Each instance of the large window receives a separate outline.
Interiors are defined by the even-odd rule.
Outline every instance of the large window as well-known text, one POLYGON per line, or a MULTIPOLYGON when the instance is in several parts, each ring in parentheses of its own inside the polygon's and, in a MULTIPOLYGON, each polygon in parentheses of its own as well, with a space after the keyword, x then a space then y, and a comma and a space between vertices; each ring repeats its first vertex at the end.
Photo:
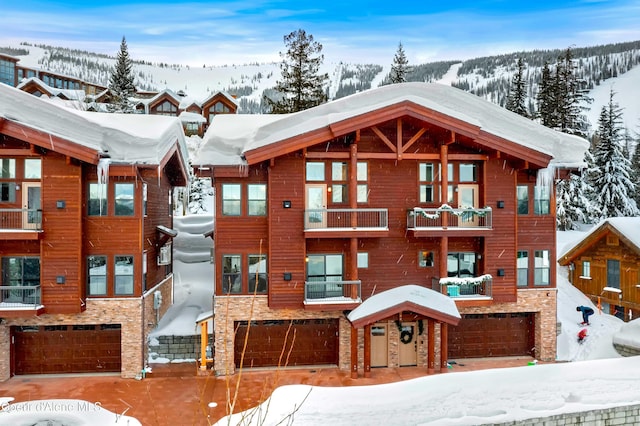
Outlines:
POLYGON ((528 251, 517 251, 517 286, 524 287, 528 286, 529 259, 528 255, 528 251))
POLYGON ((106 256, 87 256, 88 286, 88 295, 107 295, 107 260, 106 256))
POLYGON ((331 188, 332 203, 348 203, 348 163, 344 162, 333 162, 331 172, 332 183, 331 188))
POLYGON ((368 188, 368 164, 365 162, 357 162, 357 203, 364 203, 368 202, 369 191, 368 188))
POLYGON ((115 272, 114 276, 115 286, 115 294, 120 295, 129 295, 134 293, 134 275, 133 256, 115 256, 115 272))
POLYGON ((24 160, 24 168, 25 166, 24 175, 24 179, 41 179, 41 159, 37 158, 28 158, 24 160))
POLYGON ((471 164, 461 163, 459 166, 459 182, 477 182, 477 168, 476 164, 471 164))
POLYGON ((534 257, 534 285, 545 286, 550 284, 550 250, 536 250, 534 257))
POLYGON ((222 215, 237 216, 241 215, 241 184, 222 184, 222 215))
POLYGON ((308 255, 307 270, 307 281, 343 281, 343 256, 340 254, 314 255, 308 255))
POLYGON ((247 186, 248 190, 248 214, 254 216, 262 216, 266 215, 267 203, 266 184, 250 184, 247 186))
POLYGON ((131 183, 115 183, 115 216, 134 216, 134 185, 131 183))
POLYGON ((267 261, 267 257, 264 255, 248 255, 249 281, 249 293, 257 293, 261 294, 267 292, 268 288, 267 261))
POLYGON ((2 286, 36 286, 40 285, 40 257, 2 257, 2 286))
POLYGON ((447 260, 447 272, 449 277, 458 277, 463 278, 476 276, 476 253, 472 252, 454 252, 448 253, 447 260))
POLYGON ((108 214, 107 205, 108 207, 107 198, 107 184, 91 183, 89 184, 88 199, 88 216, 105 216, 108 214))
POLYGON ((306 181, 315 181, 317 182, 325 180, 325 166, 323 162, 306 162, 306 181))
POLYGON ((169 101, 165 100, 161 104, 157 106, 156 111, 155 109, 157 115, 176 116, 177 114, 177 107, 169 101))
POLYGON ((548 186, 534 186, 534 214, 539 215, 545 215, 550 214, 550 191, 548 186))
POLYGON ((8 85, 12 87, 15 85, 15 69, 16 67, 14 62, 6 60, 0 59, 0 82, 8 85))
POLYGON ((224 255, 222 258, 222 290, 223 294, 238 294, 242 292, 242 280, 241 255, 224 255))
POLYGON ((517 211, 519 215, 526 215, 529 213, 529 209, 528 205, 529 203, 528 186, 522 185, 517 185, 517 205, 518 211, 517 211))
POLYGON ((419 203, 430 203, 435 201, 435 167, 434 163, 419 163, 419 203))

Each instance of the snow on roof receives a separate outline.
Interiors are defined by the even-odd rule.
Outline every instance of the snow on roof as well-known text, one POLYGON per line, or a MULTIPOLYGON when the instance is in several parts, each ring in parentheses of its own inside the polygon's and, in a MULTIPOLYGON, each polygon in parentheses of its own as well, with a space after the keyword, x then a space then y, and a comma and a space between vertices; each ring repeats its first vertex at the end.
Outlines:
POLYGON ((75 100, 82 101, 86 97, 84 90, 60 89, 50 86, 45 83, 40 79, 35 77, 31 77, 26 79, 23 79, 21 83, 16 86, 16 88, 21 90, 23 87, 32 82, 48 92, 53 96, 59 97, 61 95, 70 100, 75 100))
POLYGON ((234 164, 242 164, 240 153, 274 143, 372 111, 403 102, 408 101, 479 127, 483 131, 553 157, 552 162, 562 164, 574 163, 578 157, 580 162, 589 145, 587 141, 579 137, 555 131, 463 90, 437 83, 418 83, 412 82, 385 86, 361 92, 306 110, 295 113, 278 115, 272 121, 262 121, 259 115, 232 115, 222 120, 212 122, 205 136, 198 160, 202 164, 224 164, 231 149, 239 153, 234 164), (219 160, 217 149, 220 145, 223 154, 219 160))
POLYGON ((185 166, 188 164, 186 144, 182 124, 178 118, 157 115, 104 113, 81 111, 65 108, 6 85, 0 84, 0 117, 62 138, 97 151, 99 153, 110 157, 112 162, 159 164, 175 143, 179 143, 185 166))
POLYGON ((191 112, 184 111, 180 113, 179 118, 182 122, 188 122, 205 123, 206 119, 200 114, 191 112))
POLYGON ((370 316, 390 309, 394 307, 398 307, 406 302, 413 303, 431 310, 443 313, 447 316, 460 319, 461 317, 453 299, 435 291, 416 285, 403 285, 382 292, 374 295, 367 299, 359 306, 352 311, 348 316, 349 321, 354 322, 370 316))
POLYGON ((592 235, 598 232, 607 224, 614 228, 618 233, 626 238, 634 245, 636 249, 640 251, 640 217, 612 217, 603 220, 598 224, 594 226, 578 240, 571 243, 564 247, 562 254, 557 258, 561 259, 574 249, 579 246, 592 235))

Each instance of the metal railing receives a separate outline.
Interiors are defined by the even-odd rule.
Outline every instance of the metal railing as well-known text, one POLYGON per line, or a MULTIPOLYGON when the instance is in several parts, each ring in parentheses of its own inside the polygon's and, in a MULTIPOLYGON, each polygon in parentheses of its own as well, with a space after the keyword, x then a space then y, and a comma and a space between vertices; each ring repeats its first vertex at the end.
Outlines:
POLYGON ((354 280, 352 281, 306 281, 305 286, 304 299, 306 303, 357 303, 361 302, 361 280, 354 280))
POLYGON ((455 277, 442 279, 434 277, 432 280, 432 289, 455 299, 474 298, 492 298, 492 275, 483 275, 478 277, 460 278, 455 277))
POLYGON ((41 285, 35 286, 0 286, 0 309, 33 307, 41 305, 41 285))
POLYGON ((451 228, 458 229, 465 228, 476 229, 480 228, 485 229, 492 229, 492 208, 442 208, 416 208, 407 211, 407 229, 413 230, 438 228, 443 229, 447 229, 451 228))
POLYGON ((373 208, 351 209, 346 208, 344 209, 317 209, 305 210, 304 215, 305 230, 356 230, 360 229, 373 230, 388 230, 388 209, 377 209, 373 208))
POLYGON ((19 230, 40 230, 42 225, 42 210, 38 209, 0 209, 0 229, 19 230))

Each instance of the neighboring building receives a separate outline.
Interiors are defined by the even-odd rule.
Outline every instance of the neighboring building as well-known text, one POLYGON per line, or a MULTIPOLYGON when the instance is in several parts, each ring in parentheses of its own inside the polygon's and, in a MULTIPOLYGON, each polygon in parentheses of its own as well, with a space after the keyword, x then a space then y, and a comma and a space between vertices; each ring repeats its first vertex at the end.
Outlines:
POLYGON ((606 219, 594 227, 581 238, 567 246, 558 261, 561 266, 568 266, 569 279, 572 284, 591 299, 593 303, 600 306, 602 311, 628 321, 636 318, 640 313, 640 277, 638 272, 640 263, 640 217, 615 217, 606 219))
POLYGON ((5 85, 0 84, 0 365, 0 381, 16 374, 94 372, 117 371, 124 377, 136 377, 146 364, 146 337, 171 304, 173 285, 171 242, 176 233, 172 228, 172 194, 174 187, 187 185, 188 174, 185 142, 180 121, 175 118, 119 114, 102 114, 70 110, 5 85))
POLYGON ((308 365, 335 364, 355 375, 372 367, 425 366, 430 373, 446 369, 446 360, 455 358, 530 355, 542 360, 556 359, 555 219, 554 170, 581 161, 589 142, 544 127, 461 90, 439 84, 405 83, 370 90, 289 115, 224 115, 213 120, 193 161, 195 169, 207 170, 213 180, 215 192, 215 371, 226 375, 243 366, 308 365), (453 310, 443 302, 455 301, 453 310), (392 306, 380 302, 398 300, 392 306))

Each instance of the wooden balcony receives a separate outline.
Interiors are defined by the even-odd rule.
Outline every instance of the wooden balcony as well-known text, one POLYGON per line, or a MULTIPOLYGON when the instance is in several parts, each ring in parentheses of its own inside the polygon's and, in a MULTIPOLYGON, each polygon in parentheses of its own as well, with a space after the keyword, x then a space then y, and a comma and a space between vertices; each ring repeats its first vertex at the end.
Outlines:
POLYGON ((361 280, 356 280, 352 281, 305 281, 304 303, 307 308, 314 307, 323 307, 333 309, 352 309, 361 303, 361 280))
POLYGON ((454 208, 444 205, 438 208, 420 208, 416 207, 407 211, 407 230, 413 232, 415 236, 432 236, 439 231, 448 231, 447 234, 458 231, 460 235, 477 234, 483 234, 492 229, 492 208, 454 208))
POLYGON ((388 234, 388 209, 363 208, 353 209, 344 208, 346 209, 319 209, 305 210, 304 215, 304 230, 306 236, 315 238, 356 237, 379 237, 388 234))
POLYGON ((42 228, 42 210, 38 209, 0 209, 0 240, 12 240, 39 239, 42 228))
POLYGON ((0 316, 7 317, 21 317, 38 315, 44 311, 44 307, 41 303, 41 285, 35 286, 0 286, 0 316))
POLYGON ((473 299, 476 300, 488 300, 492 299, 492 276, 487 274, 476 277, 470 277, 460 278, 456 277, 440 278, 433 278, 432 283, 432 289, 457 300, 473 299))

